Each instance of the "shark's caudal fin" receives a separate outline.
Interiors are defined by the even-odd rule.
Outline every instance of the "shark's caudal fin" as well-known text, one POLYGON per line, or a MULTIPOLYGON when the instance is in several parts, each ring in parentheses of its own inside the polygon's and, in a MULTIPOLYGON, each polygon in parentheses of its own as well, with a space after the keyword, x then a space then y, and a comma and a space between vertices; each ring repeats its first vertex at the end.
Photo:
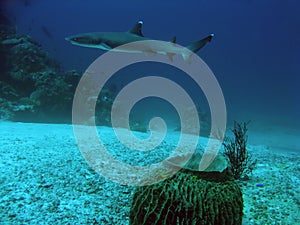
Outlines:
MULTIPOLYGON (((203 47, 206 43, 211 41, 214 35, 215 34, 211 34, 206 37, 187 46, 186 47, 186 48, 195 53, 203 47)), ((183 52, 182 55, 185 61, 189 61, 192 54, 189 52, 183 52)))
POLYGON ((145 36, 142 34, 142 29, 143 21, 139 21, 129 30, 129 34, 130 33, 143 37, 145 36))

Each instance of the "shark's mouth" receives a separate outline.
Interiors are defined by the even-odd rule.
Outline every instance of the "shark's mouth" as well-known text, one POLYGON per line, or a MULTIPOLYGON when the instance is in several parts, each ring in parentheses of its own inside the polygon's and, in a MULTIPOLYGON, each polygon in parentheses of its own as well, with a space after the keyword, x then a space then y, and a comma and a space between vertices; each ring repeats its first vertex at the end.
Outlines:
POLYGON ((98 48, 102 49, 103 50, 107 50, 108 51, 112 49, 110 46, 103 42, 99 45, 98 44, 98 48))
POLYGON ((76 41, 69 37, 67 37, 64 39, 74 45, 79 46, 92 48, 96 48, 107 51, 111 50, 112 48, 108 45, 106 43, 102 42, 99 44, 84 43, 76 41))

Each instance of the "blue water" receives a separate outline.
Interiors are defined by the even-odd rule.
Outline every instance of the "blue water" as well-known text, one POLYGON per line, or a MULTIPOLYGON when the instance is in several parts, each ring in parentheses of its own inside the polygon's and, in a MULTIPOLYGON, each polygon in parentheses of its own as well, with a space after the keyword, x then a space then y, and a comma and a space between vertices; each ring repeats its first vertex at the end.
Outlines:
MULTIPOLYGON (((0 5, 16 27, 18 33, 31 36, 35 40, 56 60, 61 64, 64 71, 75 70, 82 73, 105 51, 75 46, 66 41, 65 37, 80 33, 110 31, 128 31, 138 20, 143 20, 143 35, 154 39, 169 41, 176 35, 178 43, 185 46, 214 32, 213 40, 197 53, 207 64, 213 72, 222 90, 226 103, 228 123, 226 128, 231 128, 234 120, 241 122, 251 121, 248 136, 249 150, 259 162, 249 180, 241 182, 244 193, 244 225, 255 224, 299 224, 299 174, 300 96, 299 92, 300 80, 300 2, 296 0, 156 0, 147 1, 137 0, 123 1, 107 0, 1 0, 0 5)), ((0 224, 127 224, 133 190, 130 186, 121 185, 96 174, 85 161, 80 153, 85 147, 91 151, 92 162, 95 145, 86 132, 80 134, 87 138, 80 145, 75 139, 76 133, 71 125, 16 123, 5 123, 1 122, 0 137, 0 181, 0 224)), ((131 165, 144 165, 156 162, 167 155, 177 142, 180 118, 175 108, 168 101, 153 97, 148 97, 137 103, 131 111, 130 120, 137 122, 144 128, 153 117, 162 117, 167 122, 168 128, 165 138, 157 150, 149 157, 142 154, 130 154, 130 149, 122 148, 123 142, 116 143, 112 130, 98 127, 98 131, 113 156, 131 165)), ((119 71, 109 80, 107 87, 112 87, 119 91, 135 80, 145 76, 154 75, 169 79, 179 84, 203 110, 207 124, 201 122, 201 135, 206 136, 211 118, 209 103, 202 89, 181 70, 158 63, 148 62, 129 66, 119 71)), ((137 137, 147 139, 151 133, 133 132, 137 137)), ((202 152, 208 139, 203 138, 197 149, 202 152)), ((113 167, 110 161, 102 167, 113 167)), ((132 141, 138 150, 141 145, 132 141)), ((225 136, 232 135, 228 129, 225 136)), ((104 157, 105 164, 108 159, 104 157)))
MULTIPOLYGON (((263 1, 255 0, 246 0, 210 1, 206 0, 182 1, 160 1, 156 0, 146 1, 112 1, 80 0, 64 1, 60 0, 44 1, 37 0, 19 1, 6 2, 6 10, 15 21, 18 32, 29 35, 42 44, 44 48, 68 70, 73 69, 83 71, 99 56, 105 51, 74 46, 63 40, 67 36, 83 32, 102 31, 127 31, 138 20, 144 20, 143 32, 145 36, 161 40, 169 40, 176 34, 178 44, 186 45, 211 33, 215 34, 214 40, 197 53, 209 66, 213 71, 222 89, 226 102, 228 118, 247 121, 252 120, 264 126, 272 125, 287 126, 299 128, 300 104, 299 90, 300 78, 299 68, 300 52, 300 3, 295 0, 267 0, 263 1), (48 31, 47 35, 44 28, 48 31)), ((120 84, 123 78, 119 78, 120 84)))

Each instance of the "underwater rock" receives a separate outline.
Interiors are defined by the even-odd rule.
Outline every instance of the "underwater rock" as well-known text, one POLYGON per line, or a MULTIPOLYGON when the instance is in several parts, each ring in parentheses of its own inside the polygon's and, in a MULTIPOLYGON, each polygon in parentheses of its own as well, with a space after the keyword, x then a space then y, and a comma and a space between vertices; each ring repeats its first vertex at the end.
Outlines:
MULTIPOLYGON (((164 161, 164 163, 168 166, 187 169, 188 170, 194 171, 198 171, 199 169, 200 159, 201 161, 202 156, 203 155, 198 152, 196 152, 192 154, 178 155, 177 156, 164 161), (191 158, 188 162, 184 164, 187 158, 191 158)), ((228 162, 225 157, 221 155, 217 155, 214 159, 212 163, 205 170, 205 172, 219 172, 221 173, 228 168, 228 162)))
POLYGON ((228 168, 228 162, 225 157, 221 155, 217 155, 214 160, 205 170, 205 172, 218 172, 222 173, 224 171, 228 168))
POLYGON ((10 109, 11 107, 11 103, 9 102, 5 99, 0 97, 0 119, 3 120, 9 120, 14 116, 14 112, 10 109))
POLYGON ((11 68, 10 75, 14 80, 18 80, 22 81, 30 78, 30 74, 32 73, 51 70, 58 71, 60 66, 51 59, 50 60, 48 53, 42 50, 41 47, 30 41, 25 38, 24 37, 23 41, 18 44, 11 46, 7 55, 8 62, 11 64, 11 68))
POLYGON ((3 81, 0 81, 0 97, 4 98, 5 99, 14 100, 18 99, 19 96, 15 88, 14 88, 10 85, 3 81))
POLYGON ((199 171, 199 167, 200 161, 203 155, 196 151, 195 153, 191 155, 192 154, 176 155, 178 156, 170 158, 167 160, 163 161, 165 167, 170 171, 179 170, 182 168, 182 170, 186 170, 191 172, 195 172, 197 175, 203 179, 211 181, 219 182, 233 179, 232 173, 230 169, 228 167, 228 162, 224 156, 222 155, 217 155, 214 159, 212 163, 203 171, 199 171), (184 163, 188 160, 186 159, 189 159, 187 163, 184 163))

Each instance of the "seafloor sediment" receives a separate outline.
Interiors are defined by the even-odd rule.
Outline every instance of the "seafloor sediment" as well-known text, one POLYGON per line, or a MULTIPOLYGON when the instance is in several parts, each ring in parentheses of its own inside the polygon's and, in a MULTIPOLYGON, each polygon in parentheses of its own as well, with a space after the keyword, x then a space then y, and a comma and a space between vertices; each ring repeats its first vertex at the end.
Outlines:
MULTIPOLYGON (((30 124, 1 122, 0 127, 0 168, 1 172, 0 183, 0 224, 128 224, 129 210, 134 188, 118 184, 102 177, 94 172, 84 160, 76 144, 73 134, 71 125, 30 124)), ((299 149, 292 151, 274 151, 267 142, 260 145, 250 145, 249 150, 258 161, 257 167, 248 181, 238 181, 243 189, 244 207, 244 224, 300 224, 300 162, 299 149)), ((122 148, 121 143, 115 143, 109 135, 111 128, 99 127, 105 131, 107 143, 110 147, 112 153, 124 161, 128 160, 128 151, 122 148)), ((158 158, 166 155, 175 142, 170 138, 162 144, 167 148, 156 155, 158 158)), ((142 159, 144 163, 151 162, 155 159, 135 156, 130 159, 137 160, 133 163, 140 163, 142 159)))

